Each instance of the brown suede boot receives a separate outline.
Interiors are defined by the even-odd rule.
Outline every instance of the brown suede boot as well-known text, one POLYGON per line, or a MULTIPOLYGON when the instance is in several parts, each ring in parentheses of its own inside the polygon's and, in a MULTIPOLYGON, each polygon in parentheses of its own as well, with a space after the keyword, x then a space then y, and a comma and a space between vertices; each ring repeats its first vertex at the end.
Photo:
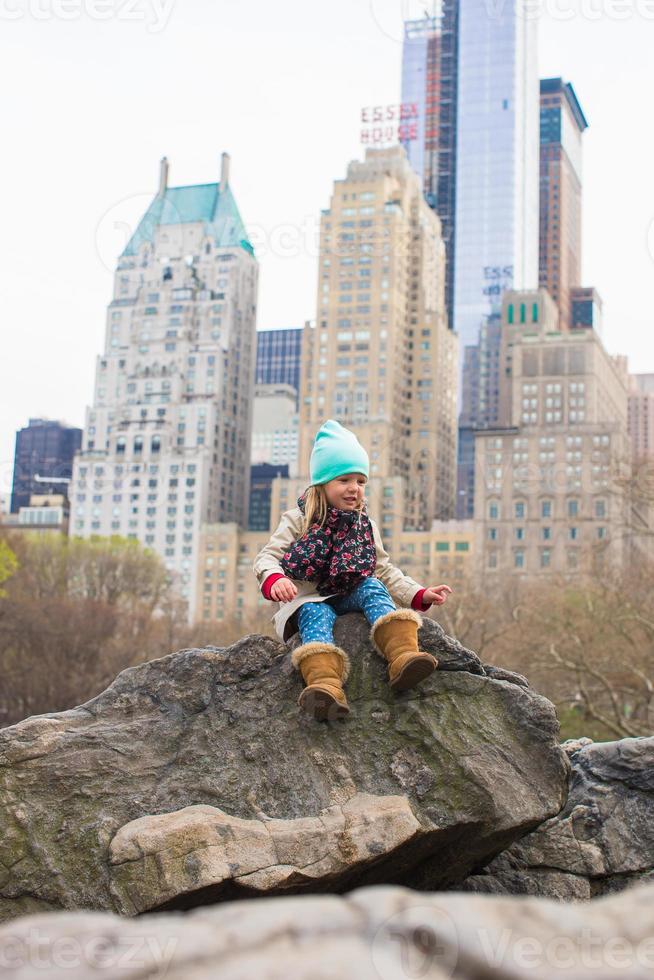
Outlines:
POLYGON ((297 702, 305 712, 312 714, 318 720, 333 720, 349 714, 349 708, 342 685, 349 675, 350 664, 348 654, 340 648, 332 644, 320 642, 310 642, 297 647, 292 653, 291 660, 294 667, 300 670, 306 685, 297 702))
POLYGON ((417 637, 418 629, 422 623, 422 616, 412 609, 399 609, 388 613, 376 620, 371 629, 370 637, 375 648, 389 663, 388 679, 392 688, 401 691, 412 687, 431 674, 438 665, 438 660, 430 654, 419 650, 417 637))

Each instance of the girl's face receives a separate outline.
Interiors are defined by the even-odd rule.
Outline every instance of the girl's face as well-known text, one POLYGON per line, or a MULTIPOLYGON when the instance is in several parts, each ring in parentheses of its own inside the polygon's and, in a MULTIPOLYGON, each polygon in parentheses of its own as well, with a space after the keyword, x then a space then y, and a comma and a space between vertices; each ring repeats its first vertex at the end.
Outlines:
POLYGON ((367 479, 362 473, 352 473, 335 478, 324 485, 326 496, 330 505, 343 510, 355 510, 364 499, 367 479))

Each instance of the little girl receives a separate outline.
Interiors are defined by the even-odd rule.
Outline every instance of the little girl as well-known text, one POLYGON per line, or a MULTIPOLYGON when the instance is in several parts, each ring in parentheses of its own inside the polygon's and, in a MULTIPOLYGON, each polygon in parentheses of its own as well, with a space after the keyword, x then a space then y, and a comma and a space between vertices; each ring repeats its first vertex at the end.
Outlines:
POLYGON ((292 652, 292 665, 301 672, 306 686, 299 697, 299 706, 319 719, 343 716, 350 712, 342 685, 350 672, 349 654, 334 644, 333 627, 336 616, 360 610, 372 626, 370 637, 375 650, 389 662, 389 683, 396 690, 407 690, 429 675, 439 663, 433 656, 418 649, 417 632, 423 620, 418 611, 443 603, 452 589, 445 584, 425 589, 390 563, 375 522, 367 516, 364 491, 369 471, 368 455, 352 432, 330 418, 317 432, 310 460, 311 484, 297 500, 298 506, 284 513, 276 531, 255 558, 253 569, 265 598, 280 604, 273 618, 277 634, 285 642, 298 630, 303 643, 292 652))

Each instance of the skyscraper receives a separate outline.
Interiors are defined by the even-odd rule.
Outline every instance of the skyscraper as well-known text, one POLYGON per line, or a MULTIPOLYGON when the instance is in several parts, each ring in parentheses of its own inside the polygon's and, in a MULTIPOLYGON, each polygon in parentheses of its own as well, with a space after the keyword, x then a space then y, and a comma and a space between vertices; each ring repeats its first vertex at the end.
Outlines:
POLYGON ((541 286, 546 288, 559 307, 561 324, 564 329, 573 325, 573 303, 572 290, 581 284, 581 244, 582 134, 588 125, 572 85, 559 77, 540 80, 540 214, 539 281, 541 286))
POLYGON ((441 219, 442 236, 446 247, 445 302, 449 327, 453 325, 453 293, 455 232, 454 221, 456 174, 458 49, 458 24, 459 0, 442 0, 439 15, 405 22, 402 67, 402 102, 417 106, 417 139, 403 142, 412 166, 422 179, 425 198, 441 219))
POLYGON ((440 216, 447 248, 446 299, 450 324, 460 336, 460 389, 465 347, 477 343, 479 329, 488 316, 499 316, 502 291, 511 288, 535 288, 538 282, 538 178, 539 170, 537 20, 523 15, 517 0, 494 6, 482 0, 443 0, 438 15, 405 22, 401 100, 418 106, 417 139, 405 144, 412 165, 422 179, 427 200, 440 216))
POLYGON ((31 418, 27 426, 17 432, 16 437, 11 506, 11 513, 18 513, 20 507, 28 506, 32 495, 68 493, 68 481, 72 475, 73 457, 81 445, 82 429, 67 426, 59 421, 31 418))
POLYGON ((479 405, 464 404, 464 398, 475 393, 470 374, 475 362, 481 371, 487 358, 472 353, 472 348, 492 335, 499 320, 503 291, 514 288, 536 288, 538 281, 539 138, 538 123, 539 89, 537 58, 537 20, 524 15, 517 0, 493 6, 482 0, 443 0, 437 16, 406 22, 403 56, 402 98, 418 108, 417 139, 405 144, 413 165, 421 177, 427 201, 441 217, 447 249, 446 292, 449 325, 457 332, 459 347, 459 369, 457 390, 458 432, 457 518, 472 517, 474 479, 473 460, 475 417, 497 402, 498 390, 483 377, 478 385, 479 405))
POLYGON ((456 238, 454 265, 454 324, 462 347, 477 343, 480 327, 489 315, 500 313, 502 293, 507 289, 536 288, 538 281, 538 181, 539 169, 537 19, 523 15, 517 0, 492 7, 483 0, 459 0, 457 139, 456 238))
POLYGON ((397 146, 386 149, 366 149, 365 161, 350 162, 345 179, 335 181, 329 209, 322 212, 316 326, 305 328, 300 403, 300 467, 308 462, 315 434, 327 417, 352 427, 371 456, 370 484, 387 477, 403 479, 402 495, 406 527, 429 528, 433 519, 452 516, 454 497, 456 419, 455 415, 456 339, 447 326, 444 305, 445 252, 438 218, 425 201, 420 180, 411 168, 404 150, 397 146))
POLYGON ((71 534, 84 536, 119 534, 139 540, 159 553, 170 570, 178 574, 181 593, 193 609, 199 529, 203 522, 235 522, 247 528, 250 472, 250 442, 256 348, 257 263, 229 183, 229 157, 223 153, 220 182, 168 188, 168 160, 162 159, 158 192, 119 259, 115 279, 114 296, 108 308, 104 353, 98 358, 93 408, 88 409, 82 451, 76 459, 72 491, 71 534))

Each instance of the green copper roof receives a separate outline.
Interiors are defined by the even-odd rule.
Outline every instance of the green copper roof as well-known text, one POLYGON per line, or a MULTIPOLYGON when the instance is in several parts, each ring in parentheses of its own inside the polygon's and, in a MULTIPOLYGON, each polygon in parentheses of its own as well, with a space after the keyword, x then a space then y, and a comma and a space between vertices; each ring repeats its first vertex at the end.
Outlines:
POLYGON ((212 236, 218 247, 242 247, 252 255, 254 252, 229 185, 221 192, 219 183, 204 184, 167 188, 163 194, 155 197, 144 215, 121 256, 135 255, 144 241, 152 242, 156 226, 195 222, 203 222, 205 233, 212 236))

